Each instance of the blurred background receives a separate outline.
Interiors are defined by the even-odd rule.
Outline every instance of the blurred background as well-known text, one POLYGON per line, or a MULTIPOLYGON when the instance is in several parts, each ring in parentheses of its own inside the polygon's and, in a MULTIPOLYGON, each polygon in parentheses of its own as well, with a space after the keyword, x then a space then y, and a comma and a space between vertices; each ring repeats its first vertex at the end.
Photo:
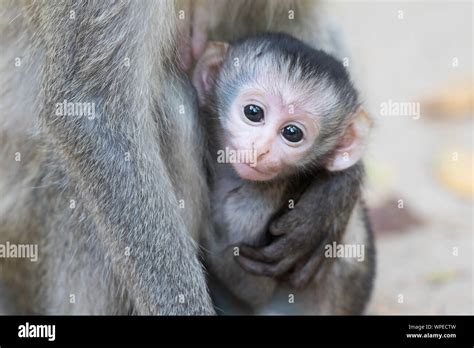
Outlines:
POLYGON ((469 1, 414 2, 328 1, 327 10, 342 28, 350 51, 349 68, 369 112, 373 115, 375 125, 366 158, 367 171, 366 196, 374 226, 377 245, 377 277, 373 296, 367 314, 474 314, 473 248, 473 3, 469 1))

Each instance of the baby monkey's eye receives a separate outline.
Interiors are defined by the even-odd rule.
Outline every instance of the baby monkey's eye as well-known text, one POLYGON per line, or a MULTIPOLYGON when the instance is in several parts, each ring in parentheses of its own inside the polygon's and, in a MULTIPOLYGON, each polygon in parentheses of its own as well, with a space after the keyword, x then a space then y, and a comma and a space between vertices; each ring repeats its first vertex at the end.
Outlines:
POLYGON ((290 125, 285 126, 281 131, 282 136, 287 140, 292 143, 296 143, 302 140, 303 136, 303 134, 302 130, 298 127, 290 124, 290 125))
POLYGON ((251 104, 244 106, 244 113, 247 119, 248 119, 252 122, 256 122, 254 123, 261 122, 264 118, 264 113, 262 108, 256 105, 251 104))

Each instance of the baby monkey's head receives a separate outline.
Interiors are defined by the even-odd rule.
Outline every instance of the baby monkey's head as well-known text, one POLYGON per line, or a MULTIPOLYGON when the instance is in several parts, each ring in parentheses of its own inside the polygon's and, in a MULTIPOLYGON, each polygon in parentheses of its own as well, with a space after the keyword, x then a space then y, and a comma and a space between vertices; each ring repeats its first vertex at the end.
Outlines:
POLYGON ((253 160, 246 163, 232 163, 239 176, 249 180, 264 181, 287 176, 299 172, 316 168, 324 168, 331 171, 342 170, 351 166, 360 159, 371 124, 370 120, 360 107, 358 96, 342 63, 322 51, 313 49, 302 42, 288 35, 279 33, 269 33, 239 41, 231 45, 223 43, 210 43, 196 66, 193 80, 198 92, 200 104, 209 108, 212 114, 218 117, 222 130, 222 146, 237 152, 254 154, 253 160))

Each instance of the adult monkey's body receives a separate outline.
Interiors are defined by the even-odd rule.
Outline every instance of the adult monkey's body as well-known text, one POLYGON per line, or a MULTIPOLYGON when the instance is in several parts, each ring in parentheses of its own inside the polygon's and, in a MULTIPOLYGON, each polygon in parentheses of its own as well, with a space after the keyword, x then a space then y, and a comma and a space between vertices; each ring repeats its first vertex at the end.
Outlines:
MULTIPOLYGON (((196 124, 194 100, 189 87, 179 79, 175 67, 175 38, 178 26, 173 14, 190 2, 181 2, 176 9, 171 1, 159 0, 116 3, 71 1, 59 2, 2 2, 2 62, 0 140, 2 144, 0 195, 0 243, 39 243, 39 263, 31 263, 26 259, 0 259, 0 276, 17 306, 15 313, 100 314, 213 314, 202 270, 190 236, 197 237, 201 226, 206 226, 205 213, 207 198, 201 167, 199 128, 196 124), (63 101, 95 104, 96 118, 56 116, 55 106, 63 101), (182 199, 186 208, 180 211, 178 202, 182 199), (182 104, 186 113, 178 113, 182 104)), ((215 7, 213 3, 200 4, 218 13, 210 14, 209 30, 211 38, 226 40, 263 30, 288 28, 294 35, 311 22, 313 11, 301 11, 301 6, 310 6, 310 2, 232 1, 215 7), (288 19, 288 11, 295 8, 295 20, 288 19), (241 14, 229 20, 228 11, 241 14)), ((319 30, 324 43, 329 36, 319 30)), ((307 27, 303 32, 315 32, 314 28, 307 27)))
MULTIPOLYGON (((11 8, 6 24, 8 31, 17 30, 7 42, 9 70, 12 80, 5 79, 1 87, 9 89, 9 103, 26 103, 17 113, 2 112, 2 116, 25 120, 27 127, 36 120, 26 118, 39 112, 40 130, 38 141, 44 143, 46 151, 37 151, 37 143, 22 144, 26 134, 12 127, 3 132, 17 132, 14 144, 6 149, 1 171, 11 168, 7 178, 12 181, 2 187, 2 240, 17 241, 19 237, 9 232, 25 232, 22 241, 39 244, 39 263, 30 267, 21 278, 13 265, 5 265, 4 270, 14 270, 17 286, 29 282, 32 291, 20 299, 27 312, 68 313, 213 314, 202 270, 190 235, 197 238, 202 219, 201 197, 206 198, 199 154, 188 150, 200 147, 193 114, 193 96, 186 96, 184 85, 177 82, 165 90, 160 86, 164 81, 177 80, 170 64, 173 52, 173 5, 167 1, 120 3, 67 1, 29 3, 26 9, 11 8), (95 118, 56 115, 56 104, 65 101, 95 104, 95 118), (16 40, 30 38, 34 33, 35 43, 26 42, 20 49, 16 40), (182 115, 174 111, 182 103, 190 114, 182 115), (14 59, 23 56, 21 67, 13 68, 14 59), (174 126, 167 132, 157 133, 172 121, 174 126), (187 209, 179 210, 178 199, 184 199, 187 209), (33 102, 41 82, 40 102, 33 102), (21 162, 14 162, 15 152, 22 152, 21 162), (28 44, 35 44, 38 53, 33 56, 28 44), (36 72, 27 69, 32 65, 43 64, 36 72), (179 155, 170 160, 170 147, 179 155), (188 185, 178 185, 181 180, 188 185)), ((18 260, 20 266, 30 261, 18 260)))

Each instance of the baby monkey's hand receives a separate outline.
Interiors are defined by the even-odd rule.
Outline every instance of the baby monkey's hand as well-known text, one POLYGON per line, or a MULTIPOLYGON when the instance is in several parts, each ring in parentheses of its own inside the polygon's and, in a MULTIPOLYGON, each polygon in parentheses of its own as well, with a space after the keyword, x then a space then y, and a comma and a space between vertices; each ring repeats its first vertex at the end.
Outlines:
POLYGON ((291 285, 297 288, 302 288, 308 285, 310 281, 322 275, 326 265, 329 265, 332 259, 325 260, 324 249, 326 245, 335 242, 339 243, 343 235, 352 212, 360 196, 360 182, 363 175, 363 169, 360 163, 344 171, 331 173, 324 173, 316 177, 303 194, 293 209, 288 211, 271 222, 268 232, 277 237, 271 243, 263 247, 257 248, 246 245, 240 245, 240 257, 236 259, 244 269, 253 274, 271 277, 287 277, 291 285))

